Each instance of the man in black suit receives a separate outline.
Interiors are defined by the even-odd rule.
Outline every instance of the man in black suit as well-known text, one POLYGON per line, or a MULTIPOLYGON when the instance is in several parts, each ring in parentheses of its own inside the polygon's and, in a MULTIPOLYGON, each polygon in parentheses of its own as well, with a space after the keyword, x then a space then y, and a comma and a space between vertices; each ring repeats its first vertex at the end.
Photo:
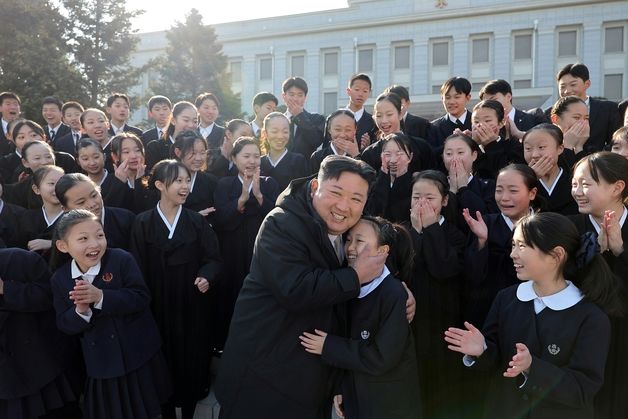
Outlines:
POLYGON ((79 103, 75 101, 70 101, 63 104, 62 108, 63 122, 70 128, 70 132, 60 137, 58 133, 53 144, 53 150, 72 154, 76 159, 77 155, 76 145, 78 141, 82 136, 81 127, 82 129, 80 118, 84 110, 83 106, 79 103))
POLYGON ((371 93, 372 87, 372 83, 370 77, 364 73, 360 73, 352 76, 346 91, 349 98, 349 103, 347 107, 353 113, 357 125, 356 134, 356 141, 360 149, 363 150, 371 144, 376 141, 376 133, 377 129, 371 114, 367 112, 364 106, 371 93))
POLYGON ((411 103, 408 89, 406 87, 399 85, 392 85, 385 91, 397 94, 401 98, 402 110, 402 120, 403 122, 402 127, 405 134, 411 137, 417 137, 423 139, 427 139, 431 123, 426 119, 419 116, 412 115, 408 111, 411 105, 411 103))
POLYGON ((45 133, 50 143, 54 144, 55 140, 67 135, 70 131, 70 127, 66 125, 62 122, 62 108, 63 104, 60 99, 53 96, 46 96, 42 102, 42 116, 46 123, 44 126, 45 133))
POLYGON ((621 126, 621 119, 619 113, 618 106, 616 102, 592 98, 587 95, 587 90, 591 85, 588 68, 583 63, 577 63, 573 64, 568 64, 559 71, 556 77, 560 97, 573 96, 577 96, 586 103, 589 109, 589 119, 590 133, 589 138, 585 143, 583 149, 586 154, 604 150, 607 145, 611 142, 613 133, 621 126))
POLYGON ((500 79, 487 82, 482 88, 479 93, 480 100, 495 100, 501 103, 504 108, 504 113, 506 117, 506 122, 507 134, 512 138, 521 139, 526 131, 543 122, 547 122, 543 116, 535 114, 535 110, 529 111, 523 111, 515 108, 512 104, 512 89, 510 85, 506 80, 500 79))
POLYGON ((291 77, 284 81, 282 85, 282 97, 287 107, 285 114, 290 121, 290 137, 287 150, 301 154, 308 160, 316 149, 322 144, 324 139, 325 117, 319 114, 307 112, 304 108, 305 102, 307 98, 308 88, 307 84, 304 79, 297 77, 291 77))
POLYGON ((151 141, 158 140, 167 129, 169 124, 172 110, 172 103, 166 96, 156 95, 150 98, 148 102, 148 116, 155 121, 155 127, 143 132, 140 138, 145 146, 151 141))
POLYGON ((205 92, 200 94, 195 101, 195 106, 197 107, 199 114, 199 121, 198 132, 206 139, 209 150, 216 150, 220 148, 224 142, 225 132, 225 128, 216 123, 220 113, 220 103, 216 95, 212 93, 205 92))
POLYGON ((2 92, 0 95, 0 112, 1 116, 0 143, 0 157, 11 153, 14 149, 13 143, 7 139, 8 124, 19 117, 21 104, 20 98, 14 92, 2 92))
POLYGON ((462 77, 455 76, 445 81, 441 87, 440 91, 441 95, 441 100, 446 111, 445 115, 432 121, 429 130, 427 140, 437 156, 442 155, 444 141, 449 136, 457 129, 463 132, 472 129, 471 114, 466 108, 471 98, 471 93, 472 85, 468 80, 462 77))
POLYGON ((119 133, 125 132, 129 132, 141 137, 143 131, 136 127, 132 126, 126 124, 130 114, 130 100, 127 94, 120 93, 112 93, 107 100, 106 112, 110 117, 109 135, 113 136, 119 133))

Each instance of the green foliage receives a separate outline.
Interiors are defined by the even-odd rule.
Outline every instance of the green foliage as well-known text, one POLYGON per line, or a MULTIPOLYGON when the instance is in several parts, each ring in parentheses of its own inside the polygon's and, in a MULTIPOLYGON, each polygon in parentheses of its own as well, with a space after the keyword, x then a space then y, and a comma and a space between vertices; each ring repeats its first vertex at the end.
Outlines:
POLYGON ((164 55, 153 61, 149 65, 157 69, 160 78, 150 86, 153 93, 167 96, 174 102, 181 100, 194 100, 199 93, 206 92, 212 92, 217 95, 221 103, 221 115, 227 119, 239 116, 240 112, 240 98, 231 92, 226 72, 227 60, 222 51, 222 45, 217 42, 215 31, 211 26, 205 26, 202 21, 202 17, 197 9, 192 9, 187 15, 184 23, 178 22, 167 32, 168 46, 164 55))

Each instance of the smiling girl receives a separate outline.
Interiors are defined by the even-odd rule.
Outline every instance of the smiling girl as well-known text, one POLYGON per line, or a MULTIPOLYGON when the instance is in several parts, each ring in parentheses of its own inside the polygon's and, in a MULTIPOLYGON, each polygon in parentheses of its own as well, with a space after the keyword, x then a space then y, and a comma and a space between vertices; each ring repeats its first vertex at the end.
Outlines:
POLYGON ((347 155, 352 158, 356 158, 361 154, 356 139, 357 124, 353 112, 346 109, 338 109, 329 115, 326 120, 324 145, 320 150, 316 150, 310 157, 310 174, 317 173, 324 158, 330 155, 347 155))
POLYGON ((172 158, 171 149, 179 133, 188 130, 196 130, 198 126, 198 112, 196 106, 190 102, 184 101, 180 101, 174 105, 167 130, 163 131, 162 138, 150 142, 146 147, 146 169, 149 170, 158 162, 162 160, 172 158))

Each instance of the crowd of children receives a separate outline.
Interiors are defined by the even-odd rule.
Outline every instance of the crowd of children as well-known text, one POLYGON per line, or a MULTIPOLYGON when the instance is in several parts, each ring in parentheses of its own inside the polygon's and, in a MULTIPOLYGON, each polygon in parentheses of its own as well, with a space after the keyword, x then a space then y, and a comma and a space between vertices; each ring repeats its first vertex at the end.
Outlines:
MULTIPOLYGON (((211 358, 222 354, 237 298, 249 272, 259 230, 280 195, 290 191, 292 180, 315 175, 328 155, 346 156, 367 162, 375 173, 361 219, 348 231, 336 254, 350 268, 361 251, 386 256, 385 270, 362 286, 359 297, 338 305, 348 322, 345 330, 302 330, 300 349, 341 372, 330 385, 329 409, 346 418, 620 418, 628 411, 627 315, 628 241, 628 127, 626 107, 588 96, 589 74, 584 64, 569 64, 555 76, 561 98, 549 109, 520 110, 513 106, 513 92, 507 80, 489 80, 479 92, 480 102, 470 109, 472 84, 460 76, 447 80, 440 89, 445 115, 432 121, 411 114, 409 89, 395 84, 375 97, 372 115, 364 108, 373 91, 368 75, 355 74, 348 83, 349 104, 326 117, 304 110, 309 86, 299 77, 288 78, 281 86, 285 112, 278 112, 279 99, 271 92, 259 92, 253 100, 254 120, 234 119, 220 126, 220 99, 210 92, 173 104, 165 96, 152 96, 147 111, 156 125, 145 131, 129 125, 130 98, 118 92, 109 97, 104 111, 48 96, 42 100, 42 125, 20 117, 20 96, 11 92, 0 93, 0 241, 0 312, 0 419, 57 418, 174 418, 178 406, 184 419, 192 419, 197 402, 209 394, 211 358), (406 317, 408 291, 416 300, 416 313, 409 326, 406 317)), ((281 405, 276 412, 260 412, 258 418, 281 417, 281 405)))

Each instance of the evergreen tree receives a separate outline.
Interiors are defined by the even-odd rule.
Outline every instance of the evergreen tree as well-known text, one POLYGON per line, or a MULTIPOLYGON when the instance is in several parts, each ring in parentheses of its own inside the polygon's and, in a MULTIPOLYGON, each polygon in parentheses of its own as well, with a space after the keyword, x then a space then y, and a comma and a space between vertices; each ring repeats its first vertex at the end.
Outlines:
POLYGON ((174 101, 183 100, 194 100, 199 93, 210 92, 216 94, 221 102, 221 116, 228 118, 240 116, 240 98, 231 92, 228 77, 226 73, 227 60, 222 51, 222 45, 218 42, 213 27, 203 25, 201 14, 196 9, 192 9, 187 15, 184 23, 178 21, 166 34, 168 44, 165 55, 159 58, 152 63, 156 67, 159 74, 159 80, 152 84, 151 89, 155 94, 162 94, 174 101))
POLYGON ((137 84, 140 73, 143 69, 132 68, 130 61, 130 55, 136 47, 139 39, 135 34, 136 30, 132 30, 131 20, 143 12, 139 10, 127 10, 124 1, 112 0, 62 0, 67 16, 72 28, 69 38, 69 45, 71 49, 73 59, 83 75, 83 85, 87 92, 90 106, 102 105, 107 96, 113 92, 127 92, 129 88, 137 84))

